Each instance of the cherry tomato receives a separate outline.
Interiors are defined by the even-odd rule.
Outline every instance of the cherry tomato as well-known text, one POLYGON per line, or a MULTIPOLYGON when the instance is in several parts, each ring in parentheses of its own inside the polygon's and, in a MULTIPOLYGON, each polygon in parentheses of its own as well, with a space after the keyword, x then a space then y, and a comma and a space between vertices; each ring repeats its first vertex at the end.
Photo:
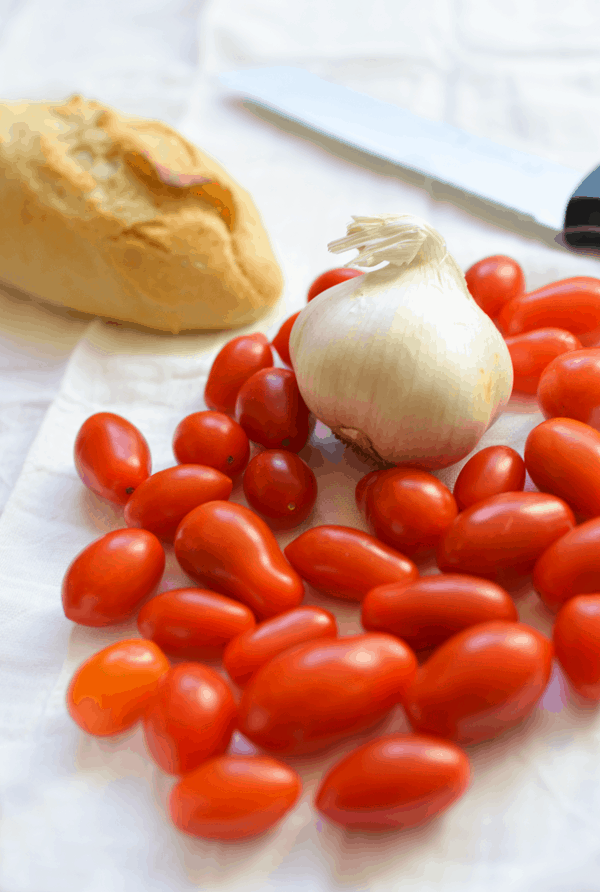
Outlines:
POLYGON ((525 293, 525 280, 521 266, 512 258, 502 255, 495 255, 481 260, 470 267, 465 274, 465 278, 468 289, 477 304, 491 317, 495 317, 505 303, 525 293))
POLYGON ((335 618, 331 613, 316 606, 301 606, 272 618, 241 634, 232 640, 227 647, 223 656, 223 663, 229 675, 236 684, 243 687, 260 667, 283 651, 300 644, 316 639, 337 637, 337 627, 335 618))
POLYGON ((382 470, 375 470, 370 472, 360 479, 357 484, 355 490, 355 499, 357 508, 361 513, 366 515, 367 509, 367 496, 370 489, 375 480, 379 478, 385 472, 382 470))
POLYGON ((527 574, 532 570, 536 560, 550 544, 574 527, 575 521, 572 511, 565 502, 551 495, 527 492, 523 493, 503 493, 479 502, 460 513, 441 540, 437 550, 437 563, 441 571, 463 573, 499 580, 527 574))
POLYGON ((264 619, 298 606, 303 598, 304 592, 301 578, 285 559, 272 532, 264 521, 246 507, 224 501, 214 501, 200 506, 188 514, 179 526, 175 539, 175 554, 181 566, 191 577, 223 594, 228 595, 246 604, 259 618, 264 619))
POLYGON ((486 447, 476 453, 462 468, 455 483, 454 494, 458 508, 462 510, 499 493, 522 491, 525 483, 526 474, 525 463, 519 454, 512 448, 502 445, 486 447))
POLYGON ((600 433, 582 422, 568 418, 553 418, 538 425, 529 434, 525 444, 524 457, 527 470, 533 482, 539 489, 564 499, 576 513, 588 518, 600 515, 600 433))
POLYGON ((468 744, 475 743, 492 738, 520 722, 530 714, 546 688, 552 667, 553 648, 551 642, 536 630, 522 623, 492 621, 468 628, 444 642, 420 668, 406 698, 405 707, 408 717, 416 730, 468 744))
POLYGON ((540 409, 546 418, 562 417, 572 418, 589 425, 600 431, 600 348, 588 348, 559 356, 548 365, 540 379, 537 396, 540 409))
POLYGON ((87 733, 97 736, 108 736, 120 733, 133 726, 140 718, 155 693, 160 679, 170 668, 170 663, 155 643, 138 639, 127 639, 106 647, 87 660, 77 671, 71 681, 67 694, 67 708, 72 719, 87 733))
POLYGON ((282 361, 289 366, 292 365, 289 349, 289 340, 292 328, 296 319, 300 314, 300 310, 287 319, 280 328, 277 334, 273 340, 272 345, 276 350, 282 361))
POLYGON ((533 584, 542 600, 550 610, 556 610, 565 602, 576 595, 600 592, 600 517, 581 524, 568 532, 556 541, 540 556, 533 570, 533 584))
POLYGON ((334 823, 352 830, 373 831, 400 830, 426 823, 442 813, 464 794, 470 782, 470 765, 466 755, 457 745, 430 736, 415 734, 392 734, 359 746, 335 764, 322 780, 315 799, 315 805, 322 815, 334 823))
POLYGON ((223 650, 232 639, 245 632, 252 630, 256 625, 254 617, 249 608, 239 602, 208 590, 193 588, 182 588, 163 592, 146 602, 140 611, 137 622, 140 633, 143 637, 154 641, 165 652, 185 659, 196 659, 205 658, 223 650))
POLYGON ((251 440, 269 449, 285 449, 291 452, 299 452, 307 442, 309 431, 309 411, 300 394, 294 372, 288 369, 271 368, 259 371, 246 381, 239 391, 236 409, 236 416, 240 424, 251 440))
POLYGON ((415 564, 408 558, 364 532, 348 527, 333 525, 321 525, 304 532, 284 549, 285 556, 298 573, 315 588, 335 597, 353 600, 361 600, 371 588, 377 585, 393 582, 407 582, 416 579, 419 574, 415 564))
POLYGON ((594 343, 600 333, 600 279, 588 277, 574 277, 549 284, 512 300, 504 306, 498 318, 498 325, 505 336, 511 336, 536 329, 553 327, 566 330, 577 336, 585 347, 594 343))
POLYGON ((562 606, 557 616, 553 631, 553 639, 556 656, 573 687, 580 695, 591 700, 600 701, 600 594, 587 594, 573 597, 562 606))
POLYGON ((296 772, 288 766, 268 756, 249 756, 231 755, 214 758, 181 779, 174 787, 170 795, 169 808, 171 819, 177 828, 196 837, 220 840, 238 840, 259 835, 272 828, 294 805, 301 793, 301 781, 296 772))
POLYGON ((386 634, 367 634, 326 641, 314 641, 294 647, 279 654, 259 669, 246 686, 240 702, 238 729, 260 747, 277 753, 302 754, 322 749, 350 735, 363 731, 376 724, 397 704, 401 702, 415 674, 417 664, 414 653, 402 642, 386 634))
POLYGON ((265 335, 260 332, 237 337, 228 342, 217 355, 210 370, 204 392, 204 400, 208 408, 228 414, 234 413, 238 392, 246 380, 259 370, 273 366, 273 357, 270 345, 265 335))
POLYGON ((162 546, 154 534, 145 530, 121 529, 109 533, 87 546, 71 563, 64 578, 62 590, 62 601, 65 617, 85 626, 100 627, 124 621, 133 613, 139 604, 154 588, 159 582, 165 567, 165 554, 162 546))
POLYGON ((324 291, 338 284, 359 276, 364 274, 362 271, 348 268, 336 268, 325 272, 315 279, 309 289, 307 297, 307 303, 324 291))
POLYGON ((125 419, 115 414, 102 412, 91 416, 84 422, 77 435, 74 448, 74 459, 77 472, 84 484, 97 495, 120 505, 124 505, 135 490, 151 473, 151 460, 149 448, 145 439, 136 427, 125 419))
POLYGON ((308 465, 296 454, 282 450, 273 449, 256 454, 248 465, 243 478, 244 493, 250 506, 269 521, 277 521, 278 527, 290 528, 297 525, 307 518, 315 505, 317 494, 317 483, 315 475, 308 465))
POLYGON ((211 467, 232 478, 241 473, 248 463, 250 452, 249 440, 245 432, 235 420, 221 412, 205 411, 191 414, 182 420, 176 429, 173 440, 173 451, 177 461, 181 464, 197 464, 211 467))
POLYGON ((494 583, 478 577, 458 574, 441 574, 422 577, 406 585, 395 583, 375 587, 367 594, 362 607, 362 626, 369 631, 387 632, 401 638, 415 651, 437 647, 453 635, 473 625, 493 620, 518 621, 518 615, 513 602, 506 591, 494 583))
POLYGON ((513 390, 535 395, 539 384, 540 377, 550 362, 561 355, 581 349, 581 343, 577 337, 569 332, 558 328, 541 328, 506 338, 506 343, 512 360, 514 376, 513 390))
POLYGON ((228 684, 216 671, 200 663, 188 662, 173 667, 160 679, 155 694, 147 706, 143 718, 146 745, 153 758, 166 774, 184 774, 193 770, 212 757, 220 755, 227 749, 236 723, 237 707, 228 684))

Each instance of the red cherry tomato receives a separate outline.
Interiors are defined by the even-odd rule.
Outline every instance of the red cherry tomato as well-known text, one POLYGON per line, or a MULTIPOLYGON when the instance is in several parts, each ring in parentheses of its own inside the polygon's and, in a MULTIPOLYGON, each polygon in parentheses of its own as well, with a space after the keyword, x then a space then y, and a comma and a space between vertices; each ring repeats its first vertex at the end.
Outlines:
POLYGON ((485 448, 476 453, 462 468, 455 483, 454 494, 458 508, 462 510, 499 493, 522 491, 525 483, 526 474, 525 463, 519 454, 509 446, 498 445, 485 448))
POLYGON ((416 730, 468 744, 490 739, 520 722, 530 714, 546 688, 551 673, 553 650, 551 642, 536 630, 524 624, 495 621, 472 626, 452 637, 439 647, 420 669, 408 693, 405 706, 408 717, 416 730))
POLYGON ((260 332, 237 337, 228 342, 217 355, 210 370, 204 392, 204 400, 208 408, 228 414, 234 413, 238 392, 246 380, 259 370, 273 366, 273 357, 270 345, 265 335, 260 332))
POLYGON ((573 418, 600 431, 600 348, 588 348, 559 356, 548 365, 540 379, 537 396, 540 409, 546 418, 563 417, 573 418))
POLYGON ((600 594, 590 594, 573 597, 562 606, 557 616, 553 631, 553 639, 556 656, 573 687, 582 696, 593 701, 600 701, 600 594))
POLYGON ((518 621, 517 611, 508 593, 501 587, 485 579, 461 574, 440 574, 422 577, 406 585, 396 583, 375 587, 367 594, 362 607, 362 626, 369 631, 387 632, 401 638, 415 651, 437 647, 453 635, 468 627, 492 620, 518 621))
POLYGON ((565 602, 576 595, 600 592, 600 517, 581 524, 568 532, 556 541, 540 556, 533 570, 533 584, 542 600, 550 610, 556 610, 565 602))
POLYGON ((364 274, 362 271, 348 268, 336 268, 325 272, 315 279, 309 289, 307 297, 307 303, 324 291, 338 284, 359 276, 364 274))
POLYGON ((361 600, 371 588, 377 585, 393 582, 408 582, 417 578, 419 574, 415 564, 408 558, 364 532, 348 527, 333 525, 321 525, 304 532, 284 549, 285 556, 298 573, 315 588, 335 597, 353 600, 361 600))
POLYGON ((246 381, 239 391, 236 409, 236 416, 240 424, 251 440, 269 449, 285 449, 291 452, 299 452, 307 442, 309 431, 309 411, 301 396, 293 370, 277 368, 271 368, 259 371, 246 381))
POLYGON ((243 482, 244 493, 250 506, 269 521, 277 521, 277 526, 289 528, 297 525, 306 519, 313 509, 317 495, 317 483, 315 475, 308 465, 297 455, 286 451, 273 449, 258 453, 249 463, 244 475, 243 482))
POLYGON ((75 440, 74 453, 75 466, 78 474, 85 485, 97 495, 120 505, 124 505, 135 490, 151 473, 151 459, 148 444, 137 428, 125 419, 115 414, 102 412, 93 415, 86 420, 80 429, 75 440))
POLYGON ((214 670, 200 663, 190 662, 172 667, 160 680, 153 698, 146 708, 143 719, 145 738, 149 752, 163 771, 172 774, 184 774, 193 770, 212 757, 220 755, 227 749, 236 723, 237 709, 232 693, 226 681, 214 670))
POLYGON ((170 668, 170 663, 155 643, 138 639, 127 639, 106 647, 87 660, 74 674, 67 693, 67 708, 72 719, 87 733, 97 736, 108 736, 120 733, 133 726, 140 718, 155 693, 160 679, 170 668))
POLYGON ((272 345, 276 350, 282 361, 290 367, 292 364, 289 349, 289 338, 295 321, 300 314, 300 310, 287 319, 280 328, 277 334, 273 340, 272 345))
POLYGON ((334 823, 352 830, 367 831, 401 830, 426 823, 448 809, 468 788, 470 777, 470 766, 466 754, 454 744, 430 736, 414 734, 396 734, 383 737, 360 746, 335 764, 324 777, 316 794, 315 805, 322 815, 334 823))
POLYGON ((551 495, 527 492, 523 493, 503 493, 475 504, 460 513, 441 540, 437 550, 437 562, 441 572, 456 572, 485 577, 496 580, 508 579, 531 572, 537 559, 549 545, 575 526, 574 514, 565 502, 551 495))
POLYGON ((182 420, 176 429, 173 440, 173 451, 177 461, 181 464, 197 464, 212 467, 231 478, 241 473, 248 463, 250 452, 249 440, 246 434, 238 423, 221 412, 206 411, 191 414, 182 420))
POLYGON ((540 490, 553 494, 566 501, 576 513, 588 518, 600 515, 600 432, 581 422, 568 418, 553 418, 538 425, 529 434, 525 444, 524 457, 527 470, 533 482, 540 490))
POLYGON ((195 837, 220 840, 238 840, 259 835, 272 828, 292 807, 300 796, 301 782, 296 772, 288 766, 268 756, 246 756, 230 755, 212 759, 181 779, 174 787, 170 795, 169 808, 171 819, 177 828, 195 837))
POLYGON ((498 318, 498 325, 505 336, 511 336, 536 329, 552 327, 566 330, 577 336, 585 347, 594 343, 600 334, 600 279, 588 277, 574 277, 549 284, 512 300, 504 306, 498 318))
POLYGON ((301 578, 285 559, 272 532, 263 520, 246 507, 223 501, 214 501, 198 507, 184 518, 178 529, 174 542, 176 557, 182 568, 193 578, 220 593, 228 595, 246 604, 259 618, 264 619, 298 606, 302 600, 304 592, 301 578))
POLYGON ((222 651, 233 638, 254 628, 256 624, 252 612, 245 605, 212 591, 195 588, 183 588, 163 592, 146 602, 140 611, 137 622, 140 633, 144 638, 152 640, 165 652, 181 658, 198 660, 222 651))
POLYGON ((337 637, 337 627, 335 617, 327 611, 315 606, 302 606, 272 618, 241 634, 232 640, 227 647, 223 656, 223 663, 229 675, 236 684, 243 687, 260 667, 283 651, 300 644, 316 639, 337 637))
POLYGON ((109 533, 89 545, 74 560, 69 567, 63 581, 62 596, 63 609, 67 618, 82 625, 100 627, 124 621, 133 613, 139 604, 154 588, 159 582, 165 567, 165 554, 161 544, 154 534, 145 530, 121 529, 109 533))
POLYGON ((367 496, 370 489, 375 480, 379 478, 385 472, 382 470, 375 470, 370 472, 360 479, 357 484, 355 490, 355 499, 357 508, 361 513, 366 515, 367 509, 367 496))
POLYGON ((350 735, 363 731, 379 722, 397 704, 401 702, 415 674, 416 658, 407 645, 389 635, 367 634, 328 641, 313 641, 287 650, 272 659, 256 672, 244 690, 239 707, 238 729, 260 747, 277 753, 301 754, 320 750, 350 735))
POLYGON ((566 330, 555 328, 541 328, 506 338, 506 343, 512 360, 514 376, 513 390, 535 395, 539 384, 540 377, 550 362, 560 355, 581 349, 581 343, 577 337, 566 330))
POLYGON ((478 305, 491 317, 495 317, 505 303, 525 293, 525 281, 522 269, 516 261, 509 257, 502 255, 495 255, 481 260, 470 267, 465 274, 465 280, 469 291, 478 305))

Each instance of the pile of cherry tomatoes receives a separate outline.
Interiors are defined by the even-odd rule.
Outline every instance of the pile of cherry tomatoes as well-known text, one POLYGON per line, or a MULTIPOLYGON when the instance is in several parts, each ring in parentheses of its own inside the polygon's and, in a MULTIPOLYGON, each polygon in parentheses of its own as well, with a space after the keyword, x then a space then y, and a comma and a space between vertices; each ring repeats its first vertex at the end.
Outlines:
MULTIPOLYGON (((232 840, 260 834, 276 824, 298 799, 301 779, 282 757, 319 751, 347 737, 374 727, 401 703, 415 732, 383 736, 357 748, 340 760, 323 778, 314 803, 324 818, 347 828, 372 831, 416 826, 440 814, 463 794, 469 785, 469 759, 461 746, 492 738, 529 716, 545 690, 555 654, 574 689, 583 697, 600 702, 600 350, 589 346, 600 334, 600 280, 569 279, 526 294, 522 270, 510 257, 491 257, 477 263, 465 275, 472 296, 504 333, 514 363, 516 389, 536 393, 546 420, 531 431, 522 456, 502 444, 480 450, 462 468, 452 492, 431 473, 402 467, 371 471, 358 482, 355 497, 372 533, 335 524, 307 529, 281 550, 273 530, 292 528, 309 518, 317 496, 316 475, 298 455, 309 437, 310 418, 291 369, 274 367, 272 347, 289 366, 289 335, 297 313, 284 323, 271 345, 262 333, 235 337, 216 356, 203 394, 208 409, 183 418, 173 436, 176 466, 151 475, 151 456, 143 434, 121 416, 103 412, 86 419, 75 440, 75 464, 82 481, 97 495, 123 507, 125 526, 91 543, 70 565, 63 584, 63 607, 69 620, 95 628, 121 622, 136 614, 141 638, 123 640, 98 652, 77 670, 66 697, 70 715, 89 735, 114 736, 142 720, 148 752, 160 768, 179 778, 170 795, 170 815, 177 828, 199 837, 232 840), (557 613, 552 641, 520 621, 507 587, 529 575, 545 606, 557 613), (359 602, 364 634, 339 637, 335 617, 324 607, 302 605, 305 581, 326 596, 359 602), (153 595, 165 568, 165 543, 172 544, 178 563, 196 585, 153 595), (267 755, 226 755, 235 728, 267 755), (415 561, 434 551, 440 574, 421 576, 415 561), (241 477, 249 508, 229 501, 233 486, 241 477), (219 656, 228 677, 205 664, 219 656), (523 492, 527 471, 540 492, 523 492)), ((311 287, 309 298, 360 271, 343 269, 326 272, 311 287)))

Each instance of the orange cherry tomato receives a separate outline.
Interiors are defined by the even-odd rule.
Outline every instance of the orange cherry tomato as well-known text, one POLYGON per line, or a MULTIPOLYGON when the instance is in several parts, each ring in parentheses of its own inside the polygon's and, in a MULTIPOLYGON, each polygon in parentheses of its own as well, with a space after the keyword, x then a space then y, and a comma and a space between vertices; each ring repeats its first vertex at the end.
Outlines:
POLYGON ((239 424, 224 413, 211 411, 193 413, 182 420, 176 429, 173 440, 173 452, 179 464, 197 464, 212 467, 231 478, 235 477, 243 471, 249 461, 250 449, 248 437, 239 424))
POLYGON ((470 267, 465 274, 465 278, 468 289, 477 304, 491 317, 495 317, 505 303, 525 293, 525 280, 521 266, 512 258, 502 255, 496 255, 482 259, 470 267))
POLYGON ((251 440, 269 449, 285 449, 291 452, 299 452, 307 442, 309 431, 309 411, 300 394, 294 372, 288 369, 271 368, 259 371, 246 381, 239 391, 236 409, 236 416, 240 424, 251 440))
POLYGON ((124 505, 135 490, 151 473, 151 459, 148 444, 138 429, 127 420, 115 414, 103 412, 91 416, 84 422, 77 435, 74 448, 74 459, 77 472, 83 483, 95 494, 120 505, 124 505))
POLYGON ((349 268, 335 268, 325 272, 315 279, 309 289, 307 297, 307 302, 311 301, 316 296, 326 290, 338 284, 359 276, 364 274, 362 271, 349 268))
POLYGON ((235 637, 254 628, 256 624, 253 614, 247 606, 212 591, 195 588, 183 588, 162 592, 144 604, 139 613, 137 621, 139 631, 144 638, 152 640, 164 651, 177 657, 196 660, 217 655, 235 637))
POLYGON ((170 668, 169 661, 155 643, 138 639, 127 639, 106 647, 87 660, 74 674, 67 692, 67 708, 72 719, 87 733, 97 736, 111 736, 122 732, 133 726, 142 716, 154 694, 161 678, 170 668))
POLYGON ((145 710, 143 721, 146 744, 151 755, 164 772, 172 774, 185 774, 209 759, 224 753, 228 746, 236 723, 237 707, 229 686, 219 673, 207 666, 194 662, 187 662, 173 667, 160 679, 155 693, 145 710))
POLYGON ((290 367, 292 364, 289 349, 289 338, 295 321, 300 314, 300 310, 287 319, 280 328, 277 334, 273 340, 272 345, 276 350, 282 361, 290 367))
POLYGON ((564 603, 576 595, 600 592, 600 517, 581 524, 568 532, 549 546, 536 563, 533 573, 533 584, 545 605, 551 610, 556 610, 564 603))
POLYGON ((527 470, 533 482, 539 489, 564 499, 576 513, 588 519, 600 515, 600 433, 582 422, 569 418, 553 418, 539 424, 529 433, 525 444, 524 457, 527 470))
POLYGON ((540 379, 537 396, 540 409, 546 418, 563 417, 572 418, 589 425, 595 429, 600 431, 600 348, 588 348, 559 356, 548 365, 540 379))
POLYGON ((573 597, 563 605, 557 615, 553 631, 553 639, 556 656, 573 687, 582 696, 593 701, 600 701, 600 594, 587 594, 573 597))
POLYGON ((65 616, 72 621, 86 626, 99 627, 121 622, 130 617, 140 603, 159 583, 165 567, 165 554, 162 546, 155 535, 145 530, 121 529, 109 533, 89 545, 74 560, 69 567, 63 581, 62 600, 65 616))
POLYGON ((272 449, 261 452, 254 456, 249 463, 244 475, 243 484, 244 493, 250 507, 270 522, 276 523, 278 528, 288 528, 296 526, 306 519, 313 509, 317 496, 317 480, 311 468, 296 454, 283 450, 272 449))
POLYGON ((244 632, 232 640, 228 645, 223 656, 223 664, 232 680, 240 686, 244 686, 260 667, 283 651, 311 640, 337 637, 337 626, 335 618, 330 612, 315 606, 301 606, 272 618, 244 632))
POLYGON ((406 585, 395 583, 373 588, 367 595, 362 606, 362 625, 369 631, 387 632, 401 638, 415 651, 437 647, 453 635, 468 627, 492 620, 518 621, 518 615, 512 599, 504 589, 492 582, 478 577, 458 574, 438 574, 420 578, 406 585))
POLYGON ((273 366, 273 357, 270 345, 265 335, 260 332, 237 337, 228 342, 217 355, 210 370, 204 392, 204 400, 209 409, 233 415, 238 392, 246 380, 259 370, 273 366))
POLYGON ((577 337, 566 330, 555 328, 541 328, 506 338, 506 343, 512 360, 514 376, 513 390, 535 395, 542 374, 550 362, 561 355, 581 349, 581 343, 577 337))
POLYGON ((284 551, 285 556, 298 573, 316 589, 334 597, 361 601, 370 589, 377 585, 393 582, 407 582, 416 579, 419 574, 416 566, 410 559, 364 532, 348 527, 333 525, 321 525, 310 529, 288 544, 284 551))
POLYGON ((248 508, 224 501, 213 501, 200 506, 188 514, 179 526, 174 542, 176 558, 183 569, 193 578, 220 593, 228 595, 246 604, 262 620, 298 606, 303 599, 304 591, 301 578, 286 560, 272 532, 264 521, 248 508))
POLYGON ((499 493, 522 491, 525 483, 526 473, 524 459, 513 449, 502 444, 485 448, 476 453, 462 468, 455 483, 454 496, 459 509, 462 510, 499 493))
POLYGON ((600 279, 589 277, 574 277, 552 283, 516 298, 505 304, 498 318, 498 325, 505 336, 511 336, 536 329, 552 327, 566 330, 577 336, 585 347, 594 343, 600 334, 600 279))
POLYGON ((553 648, 551 642, 535 629, 521 623, 493 621, 468 628, 444 642, 421 667, 407 694, 405 710, 416 731, 437 735, 465 744, 475 743, 492 738, 520 722, 530 714, 546 688, 552 667, 553 648))
POLYGON ((290 767, 268 756, 252 756, 230 755, 212 759, 184 777, 175 785, 170 795, 169 808, 171 819, 177 828, 195 837, 219 840, 238 840, 260 835, 276 825, 296 802, 301 792, 301 782, 297 773, 290 767))
POLYGON ((281 653, 260 668, 246 685, 239 706, 238 729, 260 747, 277 753, 302 754, 320 750, 346 737, 374 726, 397 704, 401 702, 415 674, 417 664, 415 655, 406 644, 386 634, 367 634, 326 641, 314 641, 294 647, 281 653))
POLYGON ((447 741, 421 734, 392 734, 359 746, 335 764, 322 779, 314 803, 323 816, 334 823, 351 830, 368 831, 400 830, 426 823, 445 811, 466 792, 470 779, 470 766, 466 754, 457 746, 447 741))
POLYGON ((464 573, 498 580, 528 574, 543 551, 557 539, 574 527, 575 521, 572 511, 564 501, 551 495, 540 493, 519 493, 515 492, 496 495, 473 505, 459 514, 440 541, 437 551, 437 564, 442 572, 464 573))

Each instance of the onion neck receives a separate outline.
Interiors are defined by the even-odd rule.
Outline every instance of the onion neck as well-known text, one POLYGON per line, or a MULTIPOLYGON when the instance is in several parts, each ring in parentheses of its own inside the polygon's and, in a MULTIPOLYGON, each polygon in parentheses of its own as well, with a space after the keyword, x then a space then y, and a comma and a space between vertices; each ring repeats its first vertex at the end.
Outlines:
POLYGON ((394 215, 388 214, 375 217, 353 217, 353 222, 347 226, 347 236, 329 243, 328 248, 332 253, 341 253, 356 248, 359 253, 348 265, 370 268, 386 262, 399 269, 415 264, 440 265, 447 255, 446 245, 441 235, 424 221, 412 215, 394 215))

